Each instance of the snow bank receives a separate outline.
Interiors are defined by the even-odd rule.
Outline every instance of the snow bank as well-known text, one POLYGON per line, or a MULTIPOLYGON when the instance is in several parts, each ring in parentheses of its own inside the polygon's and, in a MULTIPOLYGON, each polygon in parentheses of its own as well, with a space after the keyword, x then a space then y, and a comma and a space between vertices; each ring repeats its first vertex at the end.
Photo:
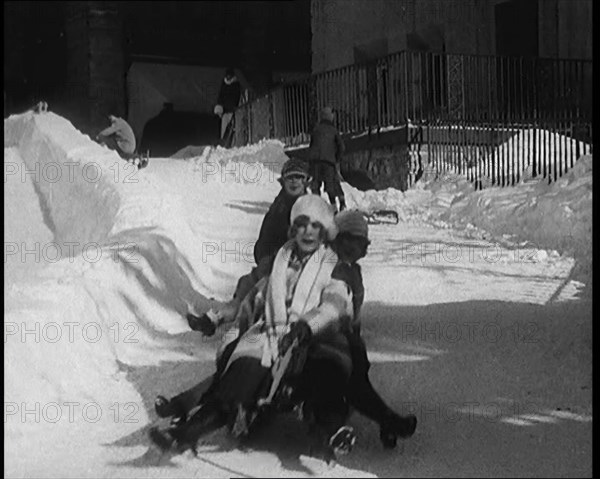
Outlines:
POLYGON ((585 143, 559 133, 544 129, 532 128, 524 130, 520 130, 507 141, 495 148, 494 157, 495 171, 498 171, 499 165, 511 176, 513 169, 521 175, 521 181, 526 181, 532 178, 533 169, 532 165, 535 160, 538 172, 545 171, 554 172, 555 164, 558 172, 566 171, 570 166, 567 159, 574 157, 578 152, 580 157, 591 153, 591 145, 585 143))
POLYGON ((19 173, 25 169, 25 165, 16 148, 6 148, 4 155, 4 279, 5 292, 19 275, 26 274, 28 269, 34 268, 36 264, 35 254, 25 254, 25 250, 34 251, 33 244, 46 244, 52 241, 53 235, 44 222, 44 217, 35 188, 35 184, 29 174, 23 179, 19 173), (22 221, 23 216, 29 221, 22 221))
MULTIPOLYGON (((148 423, 147 408, 136 386, 126 379, 127 367, 157 366, 162 360, 186 361, 195 359, 181 352, 181 338, 175 342, 172 335, 191 334, 184 317, 187 311, 206 307, 209 295, 222 299, 231 295, 237 277, 251 270, 251 238, 257 238, 259 219, 267 208, 261 200, 266 192, 274 197, 279 188, 274 173, 286 159, 281 145, 265 143, 245 149, 213 151, 212 161, 219 167, 254 163, 272 174, 260 179, 261 189, 246 179, 218 172, 202 176, 193 158, 183 165, 178 161, 152 158, 148 167, 139 171, 77 131, 68 121, 52 113, 37 115, 29 113, 5 119, 5 182, 15 197, 28 187, 28 193, 19 197, 28 205, 18 205, 14 197, 8 204, 7 240, 38 253, 28 257, 36 264, 35 272, 28 266, 5 290, 5 338, 6 436, 9 440, 7 468, 11 475, 43 474, 27 461, 32 444, 48 461, 41 458, 35 464, 46 464, 64 448, 73 448, 78 437, 85 437, 95 444, 108 443, 148 423), (246 198, 247 202, 228 203, 228 197, 246 198), (127 413, 132 413, 135 420, 123 424, 127 413), (50 243, 58 247, 50 255, 50 243)), ((198 345, 194 356, 213 362, 214 350, 211 344, 198 345)), ((72 473, 81 477, 86 467, 81 463, 72 473)), ((14 264, 24 263, 17 251, 14 264)))
POLYGON ((24 163, 24 168, 17 172, 23 178, 31 176, 39 192, 43 209, 47 212, 46 221, 64 251, 73 255, 79 253, 87 242, 105 240, 113 225, 120 203, 113 179, 119 176, 122 160, 113 152, 101 147, 79 132, 67 121, 52 113, 38 115, 29 112, 24 114, 11 116, 4 124, 5 147, 15 147, 24 163))
POLYGON ((578 265, 578 273, 588 277, 591 272, 592 232, 592 156, 588 155, 579 159, 571 170, 554 183, 548 184, 546 180, 504 188, 491 188, 452 198, 448 209, 439 215, 439 219, 455 226, 474 225, 496 235, 512 235, 516 240, 532 242, 540 248, 553 249, 575 257, 578 265))
MULTIPOLYGON (((391 209, 398 212, 400 221, 409 222, 427 222, 441 228, 468 229, 471 235, 489 238, 493 236, 504 241, 529 242, 531 247, 549 251, 554 250, 577 259, 574 274, 579 280, 591 285, 592 221, 592 155, 585 155, 576 162, 573 168, 556 181, 550 184, 545 179, 537 179, 534 183, 524 171, 523 181, 513 187, 490 187, 476 192, 473 185, 465 176, 454 173, 447 173, 436 179, 418 182, 415 187, 404 193, 392 188, 381 191, 362 192, 344 183, 343 187, 349 207, 371 212, 377 209, 391 209)), ((547 149, 541 153, 551 153, 547 158, 565 151, 552 148, 567 145, 567 141, 559 134, 548 132, 538 132, 539 137, 545 141, 547 149)), ((578 146, 584 151, 589 151, 589 146, 582 143, 578 146)), ((525 138, 512 138, 512 142, 522 142, 525 138)), ((501 146, 510 151, 514 145, 501 146)), ((571 140, 569 148, 575 148, 571 140)))
MULTIPOLYGON (((203 181, 236 183, 260 185, 271 184, 275 182, 279 176, 283 163, 288 160, 288 156, 284 153, 284 144, 277 140, 261 140, 259 143, 242 147, 229 149, 208 147, 204 148, 199 156, 191 156, 187 158, 194 164, 193 172, 201 176, 203 181)), ((194 150, 190 149, 183 152, 182 155, 190 155, 194 150)))

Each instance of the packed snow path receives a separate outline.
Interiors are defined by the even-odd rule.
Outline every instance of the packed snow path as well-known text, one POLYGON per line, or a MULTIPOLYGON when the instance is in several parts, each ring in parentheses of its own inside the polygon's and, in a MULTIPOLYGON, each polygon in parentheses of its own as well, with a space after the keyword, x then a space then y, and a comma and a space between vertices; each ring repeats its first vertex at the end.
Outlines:
MULTIPOLYGON (((332 468, 309 455, 305 429, 290 417, 277 417, 266 425, 241 449, 221 431, 204 439, 197 458, 189 454, 159 457, 149 446, 147 431, 156 418, 151 404, 157 394, 172 395, 211 375, 219 336, 208 340, 189 330, 182 314, 189 307, 206 307, 208 297, 228 298, 238 277, 251 267, 244 249, 255 240, 262 217, 280 187, 269 174, 260 182, 235 181, 235 176, 224 177, 200 159, 181 161, 153 159, 135 183, 114 186, 121 202, 100 260, 74 256, 50 262, 42 255, 7 254, 6 244, 48 243, 47 229, 31 223, 66 206, 39 201, 49 209, 43 214, 34 208, 30 176, 7 175, 7 162, 18 164, 13 148, 5 149, 5 183, 27 202, 28 216, 22 216, 16 203, 8 202, 11 230, 5 232, 5 336, 5 476, 11 477, 170 477, 457 476, 586 476, 591 474, 591 303, 578 295, 579 284, 570 279, 573 259, 519 245, 507 246, 464 230, 432 227, 418 212, 397 225, 372 225, 370 254, 362 260, 367 299, 363 311, 364 334, 372 362, 371 381, 396 411, 418 415, 417 433, 393 451, 382 450, 376 425, 357 414, 350 418, 358 433, 357 447, 332 468), (65 327, 60 341, 53 341, 62 324, 74 322, 72 342, 65 327), (114 245, 131 245, 114 256, 114 245), (101 340, 95 340, 96 324, 101 326, 101 340)), ((241 153, 263 163, 282 160, 267 146, 241 153)), ((81 216, 80 225, 64 222, 73 234, 98 235, 102 232, 81 216)), ((220 161, 232 156, 232 152, 211 152, 220 161)), ((52 117, 38 128, 54 128, 52 117)), ((61 197, 53 190, 49 199, 61 197)))

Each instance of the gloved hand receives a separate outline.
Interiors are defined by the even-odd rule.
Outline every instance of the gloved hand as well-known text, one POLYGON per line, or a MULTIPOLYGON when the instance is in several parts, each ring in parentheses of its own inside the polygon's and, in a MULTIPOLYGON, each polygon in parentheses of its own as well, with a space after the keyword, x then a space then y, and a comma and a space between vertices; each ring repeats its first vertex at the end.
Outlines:
POLYGON ((188 313, 186 317, 188 321, 189 327, 193 330, 202 332, 205 336, 214 336, 216 329, 216 325, 210 318, 207 314, 205 314, 199 317, 188 313))
POLYGON ((214 114, 220 117, 222 117, 223 113, 224 113, 223 106, 219 104, 217 104, 214 108, 214 114))
POLYGON ((304 345, 309 342, 312 336, 312 332, 310 327, 306 321, 300 319, 300 320, 291 323, 289 332, 282 337, 279 342, 279 354, 283 356, 292 344, 295 338, 298 340, 298 345, 304 345))

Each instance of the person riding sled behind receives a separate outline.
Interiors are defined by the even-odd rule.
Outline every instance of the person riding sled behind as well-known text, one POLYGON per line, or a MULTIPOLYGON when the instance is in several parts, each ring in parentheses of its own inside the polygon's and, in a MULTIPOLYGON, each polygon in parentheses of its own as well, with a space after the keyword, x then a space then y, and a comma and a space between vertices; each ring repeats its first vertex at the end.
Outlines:
POLYGON ((309 150, 310 173, 312 177, 310 188, 312 193, 321 195, 321 186, 324 182, 324 188, 330 202, 337 211, 342 211, 346 208, 345 197, 341 185, 341 161, 345 148, 344 143, 334 123, 334 114, 331 107, 323 107, 319 114, 319 121, 312 131, 311 136, 309 150), (339 210, 336 201, 336 197, 339 201, 339 210))
POLYGON ((348 341, 352 364, 352 370, 345 394, 346 399, 349 405, 365 416, 376 422, 380 428, 380 440, 385 448, 395 448, 398 437, 405 438, 412 436, 416 428, 417 420, 414 415, 401 416, 392 410, 375 390, 369 378, 370 363, 368 359, 366 345, 361 335, 361 310, 365 294, 361 267, 357 261, 366 256, 370 242, 368 232, 368 223, 363 213, 357 210, 345 210, 335 216, 338 233, 333 246, 338 256, 339 261, 333 273, 334 278, 343 280, 352 289, 353 305, 353 315, 342 321, 342 329, 348 341))
POLYGON ((307 163, 299 159, 291 158, 283 164, 279 181, 281 189, 271 205, 262 222, 258 238, 254 246, 253 253, 256 265, 249 274, 243 276, 239 279, 232 299, 219 307, 213 307, 200 316, 191 313, 186 316, 191 329, 200 331, 207 335, 214 334, 216 327, 221 324, 232 322, 241 302, 252 287, 263 277, 269 275, 276 252, 288 241, 288 232, 290 225, 290 215, 293 205, 299 197, 306 194, 309 180, 310 180, 307 163))
POLYGON ((259 280, 255 297, 246 299, 254 304, 250 309, 240 308, 240 313, 247 311, 251 316, 260 310, 259 319, 246 318, 247 329, 238 338, 221 375, 215 382, 199 413, 194 414, 194 420, 169 431, 172 441, 187 443, 197 438, 194 428, 210 418, 220 424, 227 423, 235 437, 246 436, 258 410, 258 399, 266 397, 272 380, 271 368, 295 342, 317 344, 334 339, 333 344, 342 348, 342 353, 331 359, 317 354, 311 364, 319 365, 320 375, 315 378, 316 384, 322 385, 318 397, 310 398, 310 409, 323 438, 327 439, 326 446, 336 447, 336 437, 350 440, 344 422, 347 415, 343 412, 345 401, 343 395, 351 367, 344 338, 340 331, 340 318, 352 315, 352 295, 346 283, 331 276, 338 257, 329 245, 337 233, 331 207, 317 195, 304 195, 296 201, 291 212, 290 240, 277 252, 270 277, 259 280))
MULTIPOLYGON (((368 238, 368 224, 362 213, 356 210, 340 212, 335 217, 338 233, 333 246, 338 255, 339 260, 332 272, 332 278, 344 281, 351 290, 353 303, 352 316, 345 317, 342 321, 342 330, 348 343, 351 362, 351 372, 349 381, 344 389, 343 384, 325 382, 320 383, 322 369, 328 367, 327 361, 323 364, 315 360, 315 350, 311 352, 299 386, 294 394, 298 401, 299 397, 323 396, 323 392, 330 387, 343 389, 346 402, 362 414, 378 423, 380 430, 380 438, 385 448, 394 448, 398 437, 407 438, 414 433, 416 426, 416 417, 412 415, 403 417, 394 412, 383 400, 375 390, 368 376, 370 365, 367 355, 366 346, 360 334, 360 310, 364 297, 364 289, 360 266, 356 261, 365 256, 370 242, 368 238)), ((201 384, 176 396, 170 402, 160 395, 156 410, 158 415, 163 417, 170 416, 183 417, 199 402, 198 388, 201 384)), ((343 402, 334 402, 328 414, 340 425, 349 414, 347 407, 343 402)), ((217 361, 217 378, 221 373, 237 341, 233 340, 220 349, 220 356, 217 361)), ((347 440, 352 440, 353 431, 341 427, 337 431, 347 440)), ((240 331, 244 332, 249 326, 247 318, 245 324, 240 324, 240 331)), ((326 397, 340 398, 334 393, 325 394, 326 397)), ((321 353, 328 347, 321 345, 321 353)), ((342 347, 337 351, 338 355, 344 348, 340 342, 342 347)), ((252 312, 248 312, 245 317, 252 316, 252 312)), ((229 334, 226 339, 232 340, 229 334)))

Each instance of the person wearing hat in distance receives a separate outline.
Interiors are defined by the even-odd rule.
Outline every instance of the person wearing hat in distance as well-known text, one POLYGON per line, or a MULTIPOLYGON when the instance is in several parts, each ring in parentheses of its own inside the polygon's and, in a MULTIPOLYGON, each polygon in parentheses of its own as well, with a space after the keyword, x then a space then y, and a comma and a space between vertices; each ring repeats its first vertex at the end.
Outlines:
POLYGON ((315 195, 304 195, 294 203, 290 216, 289 240, 280 248, 275 257, 271 274, 258 282, 255 296, 248 295, 245 300, 250 307, 240 309, 240 314, 247 314, 249 318, 240 318, 240 334, 219 377, 215 377, 210 393, 203 396, 203 404, 192 420, 171 429, 156 441, 169 448, 174 442, 191 445, 198 438, 198 428, 204 428, 208 419, 212 426, 229 423, 232 432, 236 437, 246 436, 255 417, 258 398, 266 396, 271 380, 271 367, 276 359, 285 353, 295 340, 304 345, 310 342, 313 353, 307 361, 307 369, 318 371, 311 386, 319 393, 311 395, 310 409, 325 438, 327 446, 345 452, 353 442, 352 430, 344 424, 346 416, 344 395, 351 368, 347 350, 345 358, 329 354, 318 347, 334 339, 337 350, 344 340, 339 319, 352 315, 352 297, 350 289, 344 282, 333 277, 332 273, 337 263, 337 256, 329 245, 335 238, 337 231, 331 207, 326 201, 315 195))
POLYGON ((337 210, 336 198, 339 198, 339 211, 343 211, 346 207, 344 194, 340 182, 341 174, 340 169, 341 159, 345 149, 343 140, 334 124, 334 114, 331 107, 323 107, 319 114, 319 121, 311 133, 309 151, 311 182, 310 188, 312 193, 320 195, 322 182, 330 202, 337 210))
POLYGON ((376 422, 380 427, 380 439, 385 448, 394 448, 398 437, 408 438, 415 432, 417 420, 414 415, 401 416, 393 411, 383 400, 373 387, 368 375, 370 364, 367 354, 366 345, 361 335, 361 321, 360 312, 364 299, 364 287, 361 268, 357 261, 366 256, 370 244, 367 221, 363 213, 357 210, 345 210, 335 216, 338 233, 333 245, 339 260, 332 274, 334 278, 344 281, 351 288, 353 303, 353 314, 342 321, 343 331, 349 344, 352 366, 352 370, 345 395, 349 405, 365 416, 376 422))
POLYGON ((249 274, 242 276, 238 282, 232 300, 219 307, 214 307, 199 317, 191 313, 186 316, 191 329, 203 332, 206 336, 212 336, 218 325, 229 322, 233 320, 241 302, 251 288, 257 283, 260 278, 269 274, 274 257, 279 249, 288 239, 288 231, 290 224, 290 213, 295 202, 298 198, 306 193, 309 180, 308 165, 303 161, 292 157, 283 164, 279 181, 281 190, 271 205, 264 218, 260 229, 259 236, 254 246, 253 252, 256 265, 249 274))
POLYGON ((228 126, 232 119, 234 113, 239 104, 242 97, 242 91, 241 86, 234 69, 230 67, 226 69, 225 75, 222 81, 219 92, 217 103, 214 109, 214 113, 221 118, 221 127, 220 138, 223 139, 228 126))
POLYGON ((130 125, 123 119, 112 114, 107 117, 111 123, 109 127, 103 130, 96 136, 96 140, 100 143, 117 152, 123 159, 129 159, 134 154, 136 147, 136 142, 135 135, 130 125))

